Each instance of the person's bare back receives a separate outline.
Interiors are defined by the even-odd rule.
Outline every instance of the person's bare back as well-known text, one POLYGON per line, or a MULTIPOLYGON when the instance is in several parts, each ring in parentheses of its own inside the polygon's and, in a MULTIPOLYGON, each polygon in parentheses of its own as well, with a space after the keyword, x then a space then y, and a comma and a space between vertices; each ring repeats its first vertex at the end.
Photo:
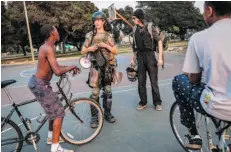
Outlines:
POLYGON ((35 76, 40 79, 50 81, 53 75, 53 71, 49 63, 48 58, 48 51, 54 51, 54 49, 52 47, 45 43, 46 44, 44 44, 39 48, 38 61, 37 69, 35 75, 35 76))

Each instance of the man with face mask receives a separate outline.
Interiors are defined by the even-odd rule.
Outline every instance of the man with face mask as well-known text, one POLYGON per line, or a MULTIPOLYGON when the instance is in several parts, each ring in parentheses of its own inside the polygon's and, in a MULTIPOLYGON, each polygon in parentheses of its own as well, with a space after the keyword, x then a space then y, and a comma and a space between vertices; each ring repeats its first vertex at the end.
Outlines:
MULTIPOLYGON (((114 123, 116 118, 111 114, 112 100, 112 96, 111 83, 113 80, 113 72, 115 72, 115 66, 116 62, 114 57, 118 52, 112 34, 109 33, 111 27, 104 13, 99 11, 100 12, 95 12, 92 16, 92 21, 94 25, 93 27, 93 31, 89 32, 86 36, 85 44, 82 49, 81 53, 84 54, 90 53, 91 55, 92 66, 90 70, 89 78, 88 83, 92 90, 91 98, 95 100, 95 101, 99 103, 99 98, 100 90, 103 89, 103 106, 105 110, 104 113, 105 119, 110 123, 114 123)), ((98 125, 98 115, 94 113, 94 109, 92 107, 91 109, 92 114, 91 127, 95 129, 98 125)))
POLYGON ((206 1, 204 4, 204 19, 209 27, 206 29, 193 35, 190 39, 184 63, 183 70, 184 74, 176 76, 173 81, 173 89, 175 97, 180 109, 181 117, 181 123, 189 129, 189 141, 185 148, 196 150, 202 148, 202 140, 198 133, 195 122, 194 109, 201 114, 205 114, 224 120, 231 121, 231 61, 230 63, 231 55, 231 21, 230 17, 231 13, 231 1, 206 1), (202 75, 203 71, 203 80, 205 84, 201 84, 202 75))

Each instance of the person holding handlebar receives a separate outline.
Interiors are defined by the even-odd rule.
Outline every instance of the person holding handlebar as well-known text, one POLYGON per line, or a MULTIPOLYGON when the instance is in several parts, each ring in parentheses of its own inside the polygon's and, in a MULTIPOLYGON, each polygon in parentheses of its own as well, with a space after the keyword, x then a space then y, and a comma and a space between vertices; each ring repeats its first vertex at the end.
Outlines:
POLYGON ((74 152, 73 150, 69 150, 62 148, 59 144, 59 142, 64 142, 64 140, 60 137, 60 133, 62 124, 62 120, 65 114, 63 105, 62 105, 57 93, 53 92, 51 87, 50 82, 54 73, 58 76, 60 76, 66 72, 73 71, 73 76, 80 72, 79 68, 74 65, 70 66, 65 66, 59 65, 56 59, 55 48, 55 42, 59 40, 59 34, 56 28, 50 24, 46 24, 40 29, 41 35, 45 40, 44 44, 39 48, 38 61, 36 73, 30 78, 28 83, 28 87, 42 106, 49 120, 49 129, 47 141, 47 144, 51 144, 51 152, 60 152, 58 151, 67 152, 74 152))

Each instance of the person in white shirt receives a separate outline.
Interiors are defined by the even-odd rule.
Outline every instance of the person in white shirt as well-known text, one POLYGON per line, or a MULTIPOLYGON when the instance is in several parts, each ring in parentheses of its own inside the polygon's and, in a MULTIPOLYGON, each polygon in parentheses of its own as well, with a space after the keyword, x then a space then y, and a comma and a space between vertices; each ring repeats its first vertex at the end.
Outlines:
POLYGON ((183 70, 184 74, 178 75, 173 79, 173 89, 176 100, 180 108, 181 118, 181 123, 189 129, 189 143, 184 146, 189 149, 201 149, 202 145, 202 140, 196 128, 193 109, 202 114, 206 114, 209 116, 215 117, 222 120, 231 121, 231 17, 231 1, 206 1, 204 4, 204 19, 209 28, 194 34, 190 39, 184 63, 183 70), (202 71, 203 73, 203 84, 202 81, 202 71))

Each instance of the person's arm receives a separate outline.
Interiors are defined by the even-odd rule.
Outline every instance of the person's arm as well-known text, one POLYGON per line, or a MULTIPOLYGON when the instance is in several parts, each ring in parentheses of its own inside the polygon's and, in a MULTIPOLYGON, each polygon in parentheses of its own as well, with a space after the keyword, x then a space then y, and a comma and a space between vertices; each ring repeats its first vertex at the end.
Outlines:
POLYGON ((135 48, 134 42, 133 41, 132 49, 133 51, 131 59, 132 60, 130 61, 135 63, 136 57, 135 59, 137 51, 135 48))
POLYGON ((202 72, 198 73, 194 74, 194 73, 189 74, 189 81, 194 84, 197 84, 201 82, 202 74, 202 72))
POLYGON ((131 60, 135 61, 136 53, 137 52, 133 52, 132 55, 132 56, 131 60))
POLYGON ((163 66, 163 40, 162 42, 163 38, 163 33, 161 32, 160 34, 160 31, 153 26, 152 25, 153 39, 156 40, 158 43, 158 61, 161 67, 162 64, 163 66))
POLYGON ((153 26, 152 25, 153 39, 155 39, 158 43, 159 46, 159 41, 162 41, 163 37, 163 33, 161 32, 160 34, 160 31, 156 28, 153 26))
POLYGON ((133 41, 135 41, 133 37, 132 50, 133 51, 130 63, 133 65, 135 64, 136 58, 137 49, 135 47, 135 42, 133 41))
POLYGON ((118 50, 114 40, 112 37, 109 39, 109 44, 107 48, 109 51, 110 49, 110 53, 111 52, 115 55, 119 54, 118 53, 118 50))
POLYGON ((82 55, 84 55, 88 53, 89 52, 88 49, 89 48, 87 48, 84 46, 83 45, 81 52, 82 55))
POLYGON ((159 49, 158 58, 159 63, 161 61, 163 64, 163 44, 162 40, 159 40, 158 43, 158 51, 159 49))
POLYGON ((61 69, 64 69, 65 68, 69 66, 59 65, 60 70, 61 69))
POLYGON ((194 37, 192 37, 189 42, 184 63, 183 69, 184 75, 185 73, 188 77, 190 82, 194 84, 200 83, 202 75, 202 71, 199 65, 199 59, 197 55, 197 52, 195 46, 194 40, 192 38, 194 37))
POLYGON ((51 48, 48 48, 47 54, 47 58, 50 65, 54 73, 58 76, 59 76, 67 72, 76 68, 76 66, 72 66, 60 67, 56 59, 55 51, 50 47, 51 48))

